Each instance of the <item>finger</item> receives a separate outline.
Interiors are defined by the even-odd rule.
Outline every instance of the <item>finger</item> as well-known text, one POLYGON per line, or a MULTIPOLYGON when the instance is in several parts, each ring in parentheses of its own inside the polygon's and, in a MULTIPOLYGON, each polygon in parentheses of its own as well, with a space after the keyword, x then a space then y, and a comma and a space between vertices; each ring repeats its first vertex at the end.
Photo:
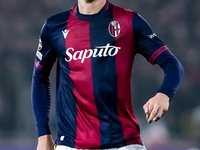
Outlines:
POLYGON ((148 107, 148 111, 147 120, 149 120, 149 119, 154 108, 155 107, 151 104, 149 104, 148 107))
POLYGON ((153 119, 153 121, 158 121, 164 114, 163 108, 162 110, 161 108, 159 109, 158 110, 156 115, 153 119))
POLYGON ((148 103, 146 103, 143 107, 145 114, 149 113, 148 112, 148 103))
POLYGON ((144 111, 146 115, 146 119, 148 120, 149 116, 149 108, 148 107, 149 103, 146 103, 143 107, 144 111))
POLYGON ((155 105, 152 109, 152 112, 151 110, 150 115, 147 121, 149 122, 147 123, 151 123, 153 120, 153 119, 156 115, 158 111, 158 107, 156 106, 155 105))
POLYGON ((149 117, 149 113, 147 113, 146 115, 146 119, 147 121, 149 117))

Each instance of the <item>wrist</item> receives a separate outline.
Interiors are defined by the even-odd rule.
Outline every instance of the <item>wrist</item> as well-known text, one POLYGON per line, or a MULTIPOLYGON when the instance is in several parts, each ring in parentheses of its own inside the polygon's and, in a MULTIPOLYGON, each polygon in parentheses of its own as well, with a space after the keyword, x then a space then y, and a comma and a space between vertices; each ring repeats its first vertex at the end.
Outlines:
POLYGON ((43 135, 39 137, 38 138, 38 142, 42 142, 52 140, 52 135, 50 134, 46 135, 43 135))
POLYGON ((170 101, 170 100, 169 96, 163 93, 158 92, 156 95, 156 97, 158 97, 162 99, 164 99, 170 101))
POLYGON ((52 135, 48 134, 49 135, 45 135, 38 137, 38 141, 37 150, 53 150, 54 148, 54 143, 52 137, 52 135))

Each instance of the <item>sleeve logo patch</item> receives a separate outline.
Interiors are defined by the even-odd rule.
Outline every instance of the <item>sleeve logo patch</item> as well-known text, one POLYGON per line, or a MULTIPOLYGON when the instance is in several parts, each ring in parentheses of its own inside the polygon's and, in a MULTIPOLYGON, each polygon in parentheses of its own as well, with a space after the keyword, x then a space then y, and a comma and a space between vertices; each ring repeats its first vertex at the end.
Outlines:
POLYGON ((36 54, 37 58, 41 61, 43 56, 41 52, 37 51, 36 54))
POLYGON ((42 41, 40 37, 38 47, 37 51, 38 50, 39 52, 42 48, 42 41))

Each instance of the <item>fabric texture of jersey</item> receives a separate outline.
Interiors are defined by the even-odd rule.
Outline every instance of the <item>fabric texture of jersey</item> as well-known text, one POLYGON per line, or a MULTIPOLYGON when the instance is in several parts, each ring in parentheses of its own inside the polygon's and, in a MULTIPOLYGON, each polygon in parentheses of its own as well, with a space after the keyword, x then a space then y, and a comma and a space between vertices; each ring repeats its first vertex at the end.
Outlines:
MULTIPOLYGON (((149 25, 142 17, 135 12, 121 8, 107 2, 100 12, 94 15, 83 15, 79 13, 77 4, 70 10, 51 17, 46 22, 41 31, 40 40, 35 60, 32 88, 32 93, 33 109, 35 114, 38 136, 50 134, 49 125, 50 92, 49 91, 49 75, 52 67, 57 59, 57 74, 56 97, 57 135, 57 144, 68 146, 74 148, 88 149, 97 148, 108 148, 119 147, 132 144, 138 144, 142 145, 139 126, 132 109, 131 98, 131 72, 135 54, 138 53, 142 54, 150 63, 155 64, 159 55, 169 53, 167 46, 158 38, 149 25)), ((171 97, 176 91, 171 92, 169 89, 163 87, 160 91, 171 97)))

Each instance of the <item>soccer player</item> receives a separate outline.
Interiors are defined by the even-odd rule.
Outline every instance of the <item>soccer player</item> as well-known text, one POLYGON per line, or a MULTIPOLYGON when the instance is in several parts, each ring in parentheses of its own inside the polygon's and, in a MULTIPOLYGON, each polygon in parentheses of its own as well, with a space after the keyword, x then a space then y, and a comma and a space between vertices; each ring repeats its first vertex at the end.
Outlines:
POLYGON ((38 49, 36 54, 32 85, 32 104, 35 117, 38 136, 38 143, 37 150, 53 150, 53 142, 49 126, 50 96, 49 75, 53 64, 57 61, 56 109, 57 127, 56 150, 79 149, 101 149, 120 148, 136 150, 146 150, 140 137, 139 125, 133 113, 131 102, 131 73, 134 56, 138 53, 144 56, 150 63, 159 65, 163 70, 165 74, 162 85, 154 97, 150 98, 144 106, 146 117, 148 123, 159 120, 166 112, 169 106, 169 100, 173 97, 177 90, 181 81, 184 71, 182 66, 175 56, 171 53, 167 46, 159 39, 150 26, 138 13, 118 7, 105 0, 78 0, 78 3, 70 10, 53 16, 47 19, 41 31, 38 49))

